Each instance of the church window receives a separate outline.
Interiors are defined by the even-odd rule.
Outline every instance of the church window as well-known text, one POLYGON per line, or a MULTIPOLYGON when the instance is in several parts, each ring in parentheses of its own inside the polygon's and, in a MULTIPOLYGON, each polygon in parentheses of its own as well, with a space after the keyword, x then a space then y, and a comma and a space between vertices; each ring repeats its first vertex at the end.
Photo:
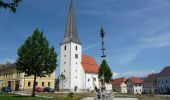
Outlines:
POLYGON ((96 78, 93 78, 93 81, 96 81, 96 78))
POLYGON ((90 80, 91 79, 88 79, 88 83, 90 80))
POLYGON ((66 50, 66 46, 64 46, 64 50, 66 50))
POLYGON ((75 58, 79 59, 78 58, 78 54, 75 54, 75 58))
POLYGON ((77 50, 78 49, 76 45, 75 49, 77 50))

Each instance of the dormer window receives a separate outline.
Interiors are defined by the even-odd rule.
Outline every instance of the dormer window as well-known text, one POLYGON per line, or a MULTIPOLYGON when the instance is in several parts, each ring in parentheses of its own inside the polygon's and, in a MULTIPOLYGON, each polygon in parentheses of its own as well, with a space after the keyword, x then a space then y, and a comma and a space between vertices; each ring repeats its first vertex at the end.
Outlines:
POLYGON ((66 50, 66 46, 64 46, 64 50, 66 50))

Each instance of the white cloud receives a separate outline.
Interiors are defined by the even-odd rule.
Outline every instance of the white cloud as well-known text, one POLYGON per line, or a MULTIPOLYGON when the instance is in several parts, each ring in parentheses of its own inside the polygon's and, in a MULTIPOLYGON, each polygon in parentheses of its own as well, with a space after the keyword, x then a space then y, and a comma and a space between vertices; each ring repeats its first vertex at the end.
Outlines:
POLYGON ((137 70, 133 71, 129 71, 120 73, 114 72, 113 77, 114 78, 127 77, 125 78, 132 77, 145 77, 152 73, 156 73, 156 71, 142 70, 137 70))
POLYGON ((8 58, 4 59, 0 59, 0 64, 5 64, 7 62, 11 62, 12 63, 16 62, 16 60, 8 58))

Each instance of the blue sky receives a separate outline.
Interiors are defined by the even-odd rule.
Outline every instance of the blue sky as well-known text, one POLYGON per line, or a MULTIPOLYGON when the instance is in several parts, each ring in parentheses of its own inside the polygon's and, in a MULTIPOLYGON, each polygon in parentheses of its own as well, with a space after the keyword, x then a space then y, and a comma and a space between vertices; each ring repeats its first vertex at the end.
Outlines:
MULTIPOLYGON (((83 53, 89 55, 93 56, 97 61, 100 65, 102 59, 100 58, 101 54, 100 47, 101 49, 99 33, 101 25, 103 26, 106 34, 105 38, 107 59, 110 67, 116 73, 115 77, 126 76, 124 77, 135 76, 145 76, 150 73, 154 72, 158 72, 164 67, 170 65, 170 53, 169 55, 170 47, 170 0, 74 0, 74 5, 76 16, 77 27, 80 40, 83 44, 83 53)), ((43 31, 49 42, 51 46, 55 46, 57 53, 59 53, 59 44, 63 38, 64 33, 68 14, 69 2, 71 0, 32 0, 30 3, 30 0, 23 0, 18 9, 16 14, 11 13, 8 10, 0 9, 0 63, 4 63, 8 61, 14 62, 17 57, 17 50, 20 46, 24 42, 26 38, 32 34, 35 28, 39 28, 42 32, 43 31)))

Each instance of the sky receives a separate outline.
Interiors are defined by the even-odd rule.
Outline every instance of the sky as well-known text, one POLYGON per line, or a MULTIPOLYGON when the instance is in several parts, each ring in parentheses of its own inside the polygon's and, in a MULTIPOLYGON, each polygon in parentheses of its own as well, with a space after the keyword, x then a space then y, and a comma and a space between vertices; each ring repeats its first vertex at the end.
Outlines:
MULTIPOLYGON (((166 66, 170 65, 170 0, 74 0, 74 5, 77 27, 79 37, 83 45, 83 53, 94 57, 99 65, 102 61, 101 56, 101 40, 99 34, 102 25, 106 34, 104 41, 105 41, 106 55, 107 55, 106 59, 110 67, 114 73, 114 78, 119 77, 131 77, 133 76, 144 77, 151 73, 159 72, 166 66)), ((17 58, 17 49, 21 46, 28 36, 32 35, 33 31, 37 28, 42 31, 43 31, 49 42, 50 46, 54 46, 58 55, 60 51, 60 43, 63 38, 67 19, 70 0, 22 0, 22 2, 19 6, 15 15, 8 10, 0 9, 0 63, 2 64, 8 61, 15 62, 17 58)))

